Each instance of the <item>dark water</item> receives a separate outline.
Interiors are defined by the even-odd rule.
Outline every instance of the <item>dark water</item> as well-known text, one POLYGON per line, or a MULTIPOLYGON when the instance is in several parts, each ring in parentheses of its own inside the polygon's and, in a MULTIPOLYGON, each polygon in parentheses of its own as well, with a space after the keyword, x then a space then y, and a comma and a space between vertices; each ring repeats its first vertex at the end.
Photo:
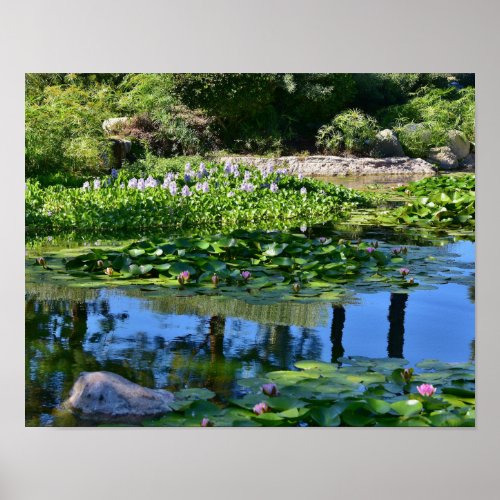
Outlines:
MULTIPOLYGON (((26 425, 55 425, 53 410, 66 398, 73 383, 82 371, 107 370, 115 372, 146 386, 176 390, 185 387, 207 387, 216 392, 221 400, 235 392, 237 378, 254 376, 275 369, 290 369, 296 361, 303 359, 334 361, 341 356, 356 355, 375 357, 404 357, 412 364, 427 358, 456 362, 474 359, 474 285, 450 283, 431 290, 417 291, 408 295, 383 292, 356 296, 355 302, 342 305, 323 303, 256 306, 237 301, 210 300, 204 298, 151 298, 139 291, 62 289, 46 285, 28 286, 26 304, 26 425)), ((466 241, 436 247, 436 252, 455 254, 455 261, 474 263, 474 244, 466 241)))

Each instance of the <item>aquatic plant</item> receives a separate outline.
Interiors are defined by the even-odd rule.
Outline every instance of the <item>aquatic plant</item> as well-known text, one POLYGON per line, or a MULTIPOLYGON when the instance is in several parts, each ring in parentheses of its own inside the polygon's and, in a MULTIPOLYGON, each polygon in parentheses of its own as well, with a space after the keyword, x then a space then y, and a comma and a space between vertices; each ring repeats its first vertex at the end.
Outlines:
POLYGON ((216 426, 376 426, 380 427, 407 426, 475 426, 475 368, 473 363, 445 363, 434 360, 425 360, 417 364, 415 368, 403 368, 408 364, 407 360, 395 358, 371 358, 360 356, 340 357, 335 364, 318 361, 300 361, 295 364, 297 370, 283 370, 270 372, 261 377, 239 379, 239 395, 223 402, 216 398, 216 394, 201 388, 185 389, 176 394, 175 411, 161 418, 143 421, 144 426, 200 426, 200 417, 216 426), (262 388, 273 387, 269 394, 262 388), (279 384, 279 394, 273 390, 279 384))

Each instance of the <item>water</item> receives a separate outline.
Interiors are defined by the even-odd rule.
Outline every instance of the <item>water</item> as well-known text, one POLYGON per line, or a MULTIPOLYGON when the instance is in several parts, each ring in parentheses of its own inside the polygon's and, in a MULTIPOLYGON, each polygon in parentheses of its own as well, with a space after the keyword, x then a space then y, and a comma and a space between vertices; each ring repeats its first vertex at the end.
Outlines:
MULTIPOLYGON (((55 425, 54 410, 66 397, 73 383, 81 371, 110 370, 146 386, 174 390, 186 387, 208 387, 223 399, 236 393, 238 378, 251 377, 276 369, 291 369, 296 361, 303 359, 335 361, 341 356, 358 355, 374 357, 404 357, 413 365, 421 360, 431 358, 454 363, 474 359, 474 286, 450 282, 433 290, 417 291, 408 295, 387 293, 358 294, 354 303, 278 304, 263 306, 251 305, 235 300, 225 301, 202 298, 152 298, 137 290, 93 290, 57 288, 46 285, 28 287, 26 305, 26 420, 28 425, 55 425)), ((436 252, 455 254, 455 262, 474 263, 474 244, 467 240, 436 247, 436 252)))

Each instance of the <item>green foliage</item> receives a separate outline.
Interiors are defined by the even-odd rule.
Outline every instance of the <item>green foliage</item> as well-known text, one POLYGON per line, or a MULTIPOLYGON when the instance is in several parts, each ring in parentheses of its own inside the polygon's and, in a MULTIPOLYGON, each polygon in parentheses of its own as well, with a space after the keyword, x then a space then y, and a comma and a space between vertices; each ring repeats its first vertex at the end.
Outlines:
POLYGON ((389 219, 413 225, 432 225, 440 227, 457 227, 474 229, 475 225, 475 175, 467 174, 468 175, 431 177, 411 184, 399 189, 406 193, 410 198, 408 202, 389 216, 389 219))
POLYGON ((130 177, 125 168, 117 180, 101 179, 99 189, 69 188, 54 186, 45 189, 35 182, 28 182, 25 194, 26 206, 26 224, 41 230, 48 230, 68 228, 93 229, 128 229, 172 227, 190 227, 210 224, 225 228, 266 226, 272 228, 280 228, 300 225, 302 221, 322 221, 331 220, 346 214, 350 208, 369 204, 368 197, 349 189, 323 182, 276 173, 269 174, 253 169, 249 172, 248 182, 244 180, 244 169, 234 169, 234 173, 228 173, 220 166, 210 166, 206 176, 198 179, 198 173, 193 173, 187 182, 181 177, 174 181, 177 191, 177 195, 171 195, 169 186, 161 187, 162 180, 157 181, 157 187, 147 187, 143 190, 128 187, 125 183, 130 177), (185 186, 191 192, 191 196, 181 196, 181 189, 185 186), (200 191, 200 183, 207 182, 207 193, 200 191), (277 183, 277 192, 270 191, 271 183, 277 183))
POLYGON ((128 180, 134 177, 139 178, 144 178, 151 176, 160 179, 164 178, 169 172, 178 173, 183 172, 186 164, 197 165, 202 161, 202 157, 198 156, 178 156, 166 158, 156 156, 146 152, 145 157, 132 163, 126 162, 124 166, 120 171, 120 178, 124 180, 128 180))
POLYGON ((26 172, 27 176, 58 172, 70 172, 75 175, 85 172, 87 175, 105 171, 105 158, 108 153, 108 144, 103 135, 101 125, 103 121, 115 107, 115 96, 113 90, 106 86, 96 86, 88 88, 82 88, 75 85, 47 86, 37 98, 35 92, 27 95, 25 114, 25 142, 26 172))
POLYGON ((378 131, 377 123, 375 119, 363 113, 359 110, 354 109, 343 112, 337 115, 330 124, 322 126, 319 130, 316 139, 317 147, 327 154, 337 154, 344 151, 350 153, 359 154, 368 153, 372 146, 376 135, 378 131))
POLYGON ((296 363, 299 370, 270 372, 263 378, 240 379, 239 383, 245 394, 222 405, 211 403, 209 394, 176 393, 175 411, 159 419, 152 419, 142 422, 146 426, 200 426, 203 418, 208 420, 210 426, 237 426, 248 425, 271 426, 347 426, 408 427, 475 426, 475 376, 473 363, 456 364, 427 360, 417 366, 419 370, 412 373, 406 382, 403 376, 403 367, 408 364, 405 359, 385 358, 378 359, 355 356, 339 359, 339 364, 309 361, 296 363), (417 388, 430 382, 437 391, 431 396, 421 396, 417 388), (274 383, 279 394, 269 397, 262 391, 265 383, 274 383), (267 410, 259 415, 254 407, 264 402, 267 410))
POLYGON ((405 104, 390 107, 379 113, 379 118, 382 125, 394 128, 406 153, 413 156, 425 156, 430 147, 440 146, 446 143, 447 131, 452 130, 461 130, 472 143, 475 139, 475 90, 472 86, 459 90, 453 88, 441 89, 420 89, 417 94, 405 104), (413 125, 408 128, 408 124, 418 124, 417 128, 413 125))

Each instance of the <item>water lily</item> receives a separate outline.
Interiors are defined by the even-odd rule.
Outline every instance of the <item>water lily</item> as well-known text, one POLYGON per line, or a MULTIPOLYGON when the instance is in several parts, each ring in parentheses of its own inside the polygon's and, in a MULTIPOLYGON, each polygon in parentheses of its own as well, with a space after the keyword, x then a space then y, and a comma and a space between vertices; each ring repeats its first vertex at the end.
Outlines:
POLYGON ((214 425, 207 417, 203 418, 200 424, 201 427, 213 427, 214 425))
POLYGON ((246 281, 251 277, 251 272, 249 271, 242 271, 241 274, 242 278, 246 281))
POLYGON ((273 383, 269 383, 262 385, 262 392, 268 396, 277 396, 279 393, 277 386, 273 383))
POLYGON ((407 276, 410 272, 411 271, 407 268, 402 268, 400 269, 399 270, 399 271, 402 276, 403 277, 407 276))
POLYGON ((401 252, 401 248, 394 248, 391 250, 392 254, 397 255, 399 255, 401 252))
POLYGON ((300 231, 304 233, 305 232, 307 231, 307 227, 306 225, 302 225, 301 227, 300 225, 300 231))
POLYGON ((418 391, 420 395, 428 397, 435 395, 436 389, 433 385, 429 384, 423 384, 419 386, 417 386, 417 391, 418 391))
POLYGON ((412 285, 415 284, 414 279, 415 278, 411 278, 408 280, 408 284, 412 285))
POLYGON ((324 245, 326 243, 327 239, 326 237, 319 237, 318 239, 321 244, 324 245))
POLYGON ((189 281, 190 275, 189 271, 185 270, 187 271, 183 271, 179 274, 179 278, 181 278, 183 282, 183 283, 189 281))
POLYGON ((303 186, 300 190, 300 194, 303 196, 307 195, 307 189, 304 187, 303 186))
POLYGON ((373 247, 367 247, 366 250, 366 252, 370 254, 374 251, 375 251, 375 248, 373 247))
POLYGON ((107 267, 104 271, 105 274, 109 276, 112 276, 114 272, 114 271, 112 267, 107 267))
POLYGON ((404 369, 401 373, 401 375, 405 383, 409 383, 412 377, 414 371, 413 368, 407 368, 409 369, 404 369))
POLYGON ((40 265, 45 268, 46 266, 46 262, 44 258, 42 257, 40 257, 36 259, 36 263, 39 265, 40 265))
POLYGON ((297 283, 293 283, 292 288, 294 293, 298 293, 300 291, 301 287, 301 285, 300 284, 296 282, 297 283))
POLYGON ((269 411, 269 407, 267 403, 265 402, 260 402, 253 407, 253 412, 258 415, 262 415, 264 413, 269 411))
POLYGON ((219 276, 215 273, 214 273, 211 279, 211 280, 215 287, 216 286, 219 284, 220 280, 219 276))
POLYGON ((99 260, 95 263, 98 265, 96 266, 100 268, 104 266, 104 264, 103 260, 99 260))

